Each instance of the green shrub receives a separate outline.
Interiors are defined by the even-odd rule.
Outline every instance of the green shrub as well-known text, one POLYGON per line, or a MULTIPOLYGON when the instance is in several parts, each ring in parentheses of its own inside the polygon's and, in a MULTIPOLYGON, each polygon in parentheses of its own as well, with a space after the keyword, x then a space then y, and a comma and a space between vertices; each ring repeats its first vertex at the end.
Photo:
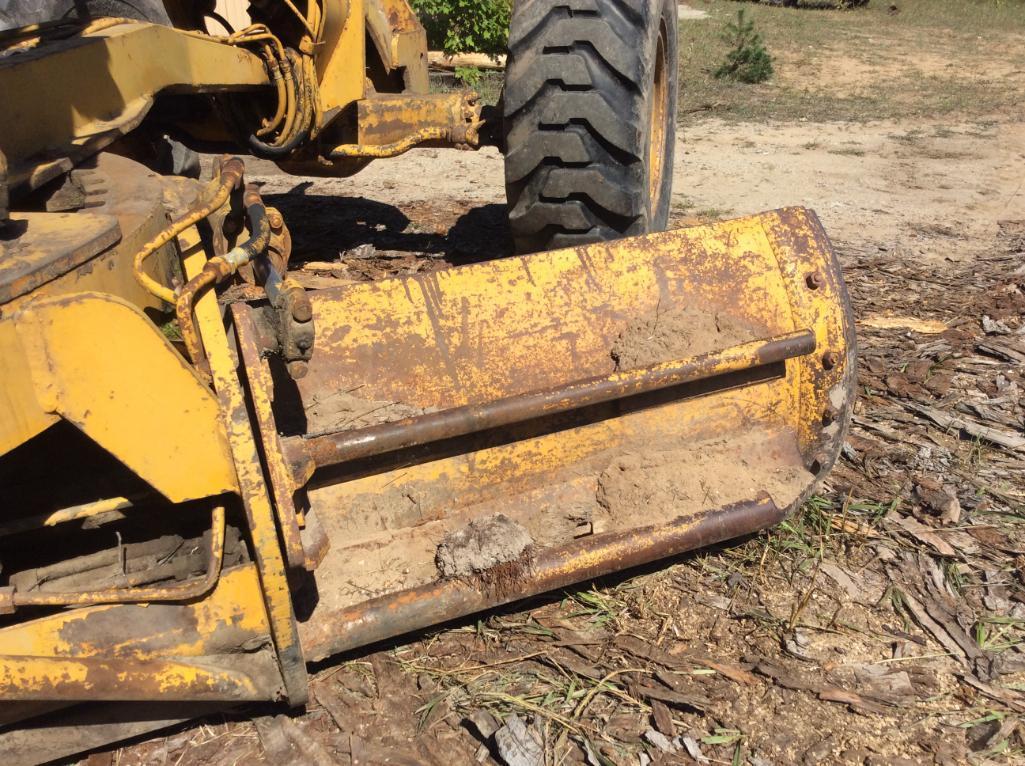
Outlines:
POLYGON ((439 49, 449 54, 476 52, 496 56, 504 52, 507 46, 511 7, 511 0, 412 0, 412 4, 427 32, 429 46, 432 50, 439 49))
POLYGON ((769 79, 773 73, 772 60, 764 45, 760 35, 754 28, 754 23, 746 18, 744 9, 738 11, 736 21, 728 23, 722 39, 731 46, 723 63, 714 72, 715 78, 732 80, 747 83, 759 83, 769 79))
POLYGON ((476 67, 470 66, 469 67, 457 66, 454 71, 454 75, 455 79, 464 85, 471 88, 475 88, 480 85, 483 78, 482 70, 476 67))

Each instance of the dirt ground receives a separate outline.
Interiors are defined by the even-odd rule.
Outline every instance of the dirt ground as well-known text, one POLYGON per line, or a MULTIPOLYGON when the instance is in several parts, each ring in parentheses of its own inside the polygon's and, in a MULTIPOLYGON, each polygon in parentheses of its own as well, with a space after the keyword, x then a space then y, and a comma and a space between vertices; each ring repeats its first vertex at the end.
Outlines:
MULTIPOLYGON (((671 563, 527 602, 316 668, 308 709, 288 718, 277 708, 257 708, 205 721, 90 758, 90 764, 555 764, 900 764, 1025 763, 1025 514, 1025 445, 1022 398, 1025 351, 1025 125, 1016 111, 964 112, 864 121, 741 120, 705 114, 686 117, 679 136, 672 222, 678 226, 799 203, 816 209, 839 251, 859 324, 859 400, 841 462, 817 495, 787 522, 768 533, 680 558, 671 563)), ((415 150, 399 159, 376 163, 352 180, 298 179, 256 165, 267 198, 286 213, 309 287, 431 269, 507 254, 500 154, 415 150)), ((1025 93, 1025 67, 998 70, 1025 93)), ((885 79, 893 74, 882 67, 858 75, 885 79)), ((964 51, 978 67, 981 47, 964 51)), ((852 75, 836 79, 837 89, 849 88, 852 75)))

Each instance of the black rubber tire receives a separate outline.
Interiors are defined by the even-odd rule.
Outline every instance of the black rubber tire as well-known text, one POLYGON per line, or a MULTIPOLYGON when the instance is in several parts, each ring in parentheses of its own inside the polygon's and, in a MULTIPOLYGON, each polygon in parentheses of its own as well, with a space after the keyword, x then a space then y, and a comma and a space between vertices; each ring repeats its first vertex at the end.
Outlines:
POLYGON ((506 186, 509 222, 517 252, 528 252, 607 240, 665 229, 670 207, 677 96, 677 8, 675 0, 522 0, 516 3, 512 14, 503 106, 506 186), (653 108, 657 99, 663 105, 661 163, 658 181, 652 186, 649 154, 653 108), (661 40, 663 51, 660 83, 668 91, 663 99, 655 93, 656 53, 661 40))
POLYGON ((171 26, 171 21, 161 0, 30 0, 26 2, 13 2, 0 12, 0 29, 39 23, 62 19, 93 19, 105 17, 128 18, 171 26))
POLYGON ((172 25, 162 0, 72 0, 61 3, 66 9, 62 16, 64 18, 95 18, 110 17, 135 19, 168 26, 172 25))

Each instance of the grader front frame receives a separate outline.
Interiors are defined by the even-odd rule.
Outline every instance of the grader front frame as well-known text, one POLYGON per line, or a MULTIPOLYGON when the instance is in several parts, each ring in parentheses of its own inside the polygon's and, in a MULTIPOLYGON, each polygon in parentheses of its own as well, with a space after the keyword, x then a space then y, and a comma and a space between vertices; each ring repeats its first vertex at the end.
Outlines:
MULTIPOLYGON (((378 281, 306 291, 288 268, 292 245, 285 220, 245 179, 245 164, 236 156, 213 160, 206 182, 154 172, 168 142, 218 150, 240 145, 297 173, 345 174, 419 144, 472 147, 497 134, 472 94, 428 94, 423 30, 402 0, 253 6, 254 24, 220 39, 201 32, 201 10, 167 2, 171 26, 124 19, 57 21, 0 33, 1 114, 0 391, 0 749, 7 763, 32 763, 67 755, 239 703, 277 700, 300 706, 307 700, 306 664, 425 627, 764 528, 780 520, 812 491, 839 453, 852 399, 854 346, 848 302, 837 262, 813 212, 787 209, 703 227, 578 246, 378 281)), ((533 0, 514 24, 514 49, 523 50, 522 24, 573 17, 605 23, 603 2, 533 0)), ((635 19, 656 48, 672 45, 660 15, 635 19)), ((658 224, 659 184, 645 184, 646 225, 658 224)), ((550 193, 582 168, 568 160, 560 176, 541 168, 550 193)), ((667 171, 664 155, 644 167, 667 171)))

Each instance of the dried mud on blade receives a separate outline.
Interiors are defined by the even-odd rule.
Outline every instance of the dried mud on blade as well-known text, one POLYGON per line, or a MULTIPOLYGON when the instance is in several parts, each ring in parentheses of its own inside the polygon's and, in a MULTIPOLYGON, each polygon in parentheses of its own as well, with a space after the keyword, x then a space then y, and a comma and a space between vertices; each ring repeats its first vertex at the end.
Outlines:
POLYGON ((276 426, 294 472, 311 477, 304 499, 331 542, 315 573, 315 587, 300 610, 300 638, 308 661, 510 601, 764 528, 778 521, 804 497, 837 457, 852 397, 854 347, 849 305, 835 256, 813 213, 788 209, 718 224, 316 292, 312 297, 317 328, 316 349, 306 377, 273 394, 276 426))

